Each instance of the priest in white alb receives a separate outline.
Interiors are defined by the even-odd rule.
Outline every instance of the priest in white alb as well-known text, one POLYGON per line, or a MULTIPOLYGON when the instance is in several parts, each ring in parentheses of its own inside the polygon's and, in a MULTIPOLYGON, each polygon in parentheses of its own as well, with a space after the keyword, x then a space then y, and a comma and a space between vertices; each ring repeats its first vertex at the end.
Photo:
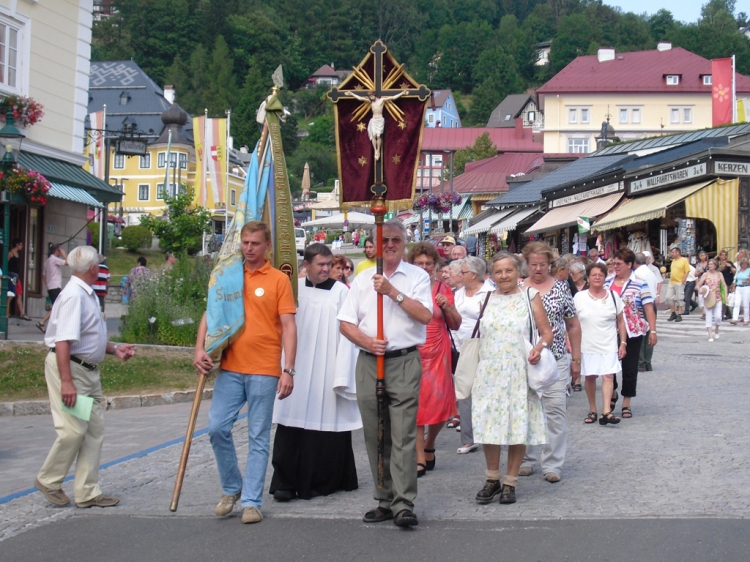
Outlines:
POLYGON ((288 501, 295 498, 308 499, 340 490, 351 491, 358 487, 352 444, 352 431, 362 427, 354 386, 354 375, 356 348, 340 334, 337 315, 347 296, 349 290, 345 284, 329 278, 333 256, 331 251, 325 244, 315 243, 306 248, 304 256, 305 278, 299 279, 298 308, 296 319, 298 338, 294 392, 284 400, 276 400, 272 422, 277 423, 272 460, 274 472, 269 491, 277 501, 288 501))

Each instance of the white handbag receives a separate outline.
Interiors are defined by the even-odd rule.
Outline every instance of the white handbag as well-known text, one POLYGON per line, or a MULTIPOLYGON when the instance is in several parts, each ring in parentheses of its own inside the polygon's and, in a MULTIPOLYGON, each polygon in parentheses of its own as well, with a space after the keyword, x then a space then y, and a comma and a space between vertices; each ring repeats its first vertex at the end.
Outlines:
POLYGON ((460 400, 470 397, 475 378, 479 360, 480 330, 480 322, 488 302, 491 295, 491 291, 489 291, 482 307, 471 337, 464 339, 461 343, 461 349, 454 376, 454 383, 456 398, 460 400))
POLYGON ((528 355, 538 342, 539 336, 534 318, 530 295, 530 289, 526 288, 526 299, 530 321, 530 337, 529 341, 525 341, 527 366, 527 379, 529 387, 540 399, 545 390, 549 388, 554 384, 559 381, 559 372, 557 366, 557 362, 551 350, 546 347, 542 349, 539 361, 535 366, 528 362, 528 355))

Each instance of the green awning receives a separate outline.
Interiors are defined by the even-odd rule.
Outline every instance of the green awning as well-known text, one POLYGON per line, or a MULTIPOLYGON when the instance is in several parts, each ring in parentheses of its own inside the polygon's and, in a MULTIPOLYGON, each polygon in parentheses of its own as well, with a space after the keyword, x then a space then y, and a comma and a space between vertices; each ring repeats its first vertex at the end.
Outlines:
POLYGON ((93 196, 83 189, 70 186, 54 182, 51 182, 51 188, 49 192, 49 197, 70 201, 94 207, 102 207, 102 203, 96 200, 93 196))

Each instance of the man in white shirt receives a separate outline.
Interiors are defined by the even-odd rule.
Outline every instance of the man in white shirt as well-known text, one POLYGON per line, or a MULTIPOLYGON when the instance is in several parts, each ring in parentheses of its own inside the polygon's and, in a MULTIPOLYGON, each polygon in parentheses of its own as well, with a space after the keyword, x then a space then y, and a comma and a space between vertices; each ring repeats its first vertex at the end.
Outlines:
MULTIPOLYGON (((661 284, 665 281, 658 267, 653 264, 653 257, 650 251, 644 251, 643 253, 646 257, 646 263, 649 269, 652 273, 657 281, 656 290, 657 292, 653 294, 654 299, 655 303, 660 303, 661 284)), ((656 306, 654 309, 656 313, 656 306)))
POLYGON ((74 487, 76 506, 80 508, 116 506, 120 499, 102 494, 98 481, 99 462, 104 433, 104 397, 102 391, 98 364, 104 360, 106 354, 115 355, 125 362, 135 354, 132 344, 114 344, 107 342, 106 326, 99 309, 99 303, 92 286, 98 278, 99 266, 98 250, 90 246, 79 246, 71 251, 66 260, 73 276, 56 300, 45 336, 45 345, 51 349, 45 360, 45 375, 50 401, 50 405, 57 437, 34 483, 50 502, 59 506, 69 505, 70 500, 61 487, 71 465, 76 460, 74 487), (73 409, 80 395, 95 398, 88 422, 63 410, 63 405, 73 409))
POLYGON ((596 262, 604 264, 606 264, 606 262, 599 257, 598 250, 596 247, 592 247, 589 251, 588 254, 589 258, 592 262, 596 262))
POLYGON ((360 348, 356 369, 356 392, 364 429, 365 442, 373 478, 377 482, 378 463, 377 444, 377 356, 385 356, 386 424, 385 447, 384 488, 374 488, 378 506, 365 514, 364 521, 373 523, 393 519, 396 525, 406 527, 417 525, 418 521, 413 511, 417 488, 416 423, 422 363, 416 346, 426 343, 426 326, 432 319, 433 303, 429 276, 420 268, 402 261, 406 242, 406 231, 402 222, 391 219, 383 225, 383 275, 376 274, 376 269, 368 269, 356 277, 338 316, 341 323, 341 333, 360 348), (377 339, 377 293, 383 294, 383 309, 384 339, 377 339))
MULTIPOLYGON (((642 280, 647 284, 652 295, 658 295, 659 283, 656 277, 648 266, 646 252, 635 254, 635 258, 636 268, 634 272, 635 276, 642 280)), ((641 371, 652 371, 652 365, 653 347, 649 342, 649 334, 656 331, 656 326, 651 326, 646 336, 642 341, 638 370, 641 371)), ((656 318, 657 311, 654 303, 654 318, 656 318)))

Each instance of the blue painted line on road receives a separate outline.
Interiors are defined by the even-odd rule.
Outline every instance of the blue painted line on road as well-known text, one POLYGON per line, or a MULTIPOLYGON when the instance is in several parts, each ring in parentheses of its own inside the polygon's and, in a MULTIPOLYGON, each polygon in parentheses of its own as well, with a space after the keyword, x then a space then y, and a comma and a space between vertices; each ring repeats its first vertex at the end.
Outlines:
MULTIPOLYGON (((109 462, 100 465, 99 469, 103 470, 128 461, 146 456, 165 448, 178 444, 183 443, 185 438, 181 437, 143 450, 109 462)), ((30 488, 0 498, 0 505, 12 501, 16 499, 39 491, 35 488, 30 488)), ((193 438, 201 436, 208 432, 208 428, 204 428, 193 433, 193 438)), ((68 482, 74 479, 74 475, 70 475, 65 478, 63 482, 68 482)), ((247 417, 247 413, 238 416, 237 421, 241 420, 247 417)))

